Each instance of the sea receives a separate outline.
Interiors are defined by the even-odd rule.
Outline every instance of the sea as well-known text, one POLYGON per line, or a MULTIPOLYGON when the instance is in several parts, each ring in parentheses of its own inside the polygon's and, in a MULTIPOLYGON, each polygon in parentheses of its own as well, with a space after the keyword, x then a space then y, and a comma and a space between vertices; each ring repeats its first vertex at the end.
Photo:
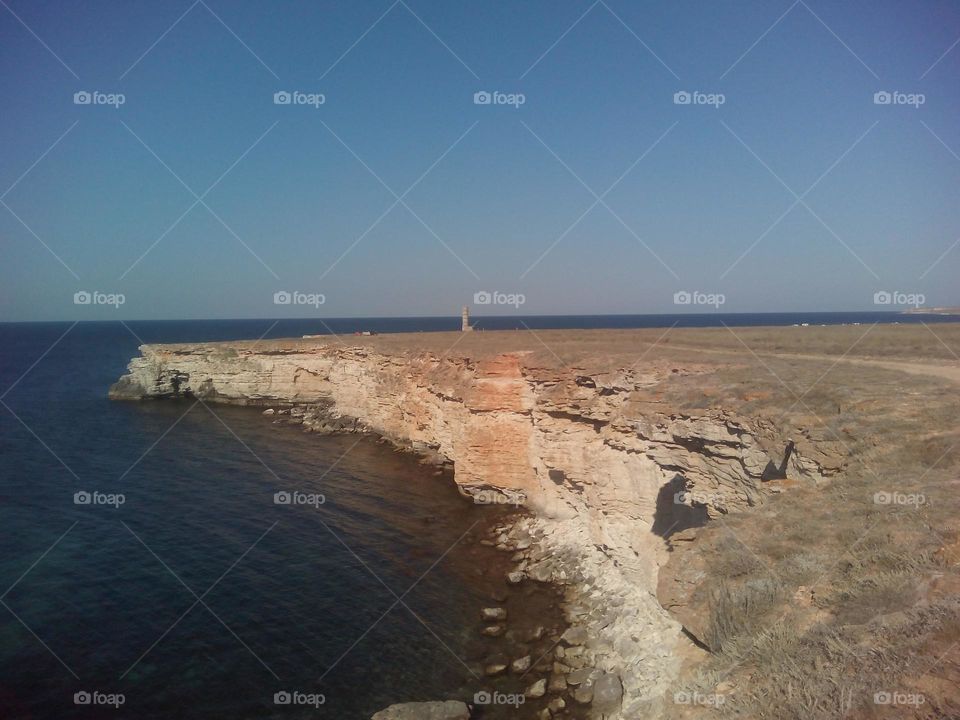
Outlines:
MULTIPOLYGON (((142 343, 297 337, 307 334, 457 330, 460 318, 422 318, 0 323, 0 718, 365 718, 395 702, 453 698, 470 699, 487 648, 479 641, 478 608, 489 605, 497 552, 478 543, 483 530, 498 522, 503 509, 472 505, 457 493, 451 475, 369 437, 314 435, 250 408, 171 402, 111 402, 106 393, 142 343), (297 500, 277 503, 278 492, 297 500)), ((682 327, 951 321, 955 318, 884 313, 479 317, 472 322, 482 329, 682 327)), ((524 597, 517 605, 547 614, 535 598, 524 597)))

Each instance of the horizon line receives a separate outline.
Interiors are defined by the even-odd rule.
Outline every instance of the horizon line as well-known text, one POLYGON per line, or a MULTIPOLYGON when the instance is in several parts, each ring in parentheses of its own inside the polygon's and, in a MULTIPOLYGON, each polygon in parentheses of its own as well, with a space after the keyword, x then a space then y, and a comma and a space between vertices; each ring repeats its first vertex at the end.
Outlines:
MULTIPOLYGON (((530 318, 589 318, 612 317, 696 317, 758 315, 762 316, 779 315, 831 315, 852 313, 863 314, 878 314, 915 315, 960 314, 960 306, 937 306, 894 310, 811 310, 711 312, 643 313, 577 313, 480 315, 470 314, 471 319, 530 318), (937 313, 938 310, 951 310, 955 313, 937 313)), ((448 319, 459 322, 461 315, 451 315, 337 316, 281 317, 219 317, 197 318, 122 318, 22 320, 0 320, 0 324, 83 323, 138 322, 211 322, 272 321, 276 322, 297 321, 370 320, 427 320, 448 319)))

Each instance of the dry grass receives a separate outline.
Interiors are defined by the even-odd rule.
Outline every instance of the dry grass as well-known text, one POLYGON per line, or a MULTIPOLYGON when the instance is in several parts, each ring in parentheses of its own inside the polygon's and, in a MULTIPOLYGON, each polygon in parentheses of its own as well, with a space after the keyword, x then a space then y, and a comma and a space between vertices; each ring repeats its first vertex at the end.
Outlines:
POLYGON ((713 593, 710 602, 710 618, 705 640, 710 648, 723 652, 729 649, 738 639, 755 633, 764 626, 767 616, 782 599, 784 589, 777 579, 766 577, 761 577, 748 580, 735 586, 723 581, 713 593))
POLYGON ((362 347, 397 355, 427 352, 450 357, 467 357, 475 361, 503 353, 525 353, 529 365, 540 367, 578 366, 595 371, 632 367, 642 370, 645 365, 661 362, 687 364, 694 358, 698 362, 726 367, 739 362, 756 367, 757 361, 752 353, 792 353, 854 358, 955 360, 960 354, 960 322, 946 324, 916 325, 878 325, 869 330, 866 326, 734 328, 661 328, 618 330, 528 330, 518 322, 518 330, 487 331, 464 334, 459 332, 391 333, 369 337, 349 335, 317 338, 227 342, 216 344, 226 353, 255 344, 259 352, 282 352, 293 349, 300 351, 323 346, 362 347))
POLYGON ((696 401, 689 386, 677 398, 708 407, 750 397, 737 411, 768 418, 787 437, 805 428, 807 437, 839 447, 846 468, 826 484, 801 483, 755 508, 732 514, 703 528, 670 562, 684 563, 684 551, 706 558, 702 612, 710 618, 703 640, 713 650, 706 660, 690 668, 671 693, 683 689, 707 697, 720 692, 725 700, 719 707, 669 704, 668 715, 676 718, 723 717, 799 720, 882 718, 960 718, 960 611, 960 393, 956 387, 931 378, 901 376, 892 384, 884 371, 838 365, 818 383, 815 369, 776 359, 764 374, 730 367, 717 375, 726 381, 720 394, 696 401), (876 692, 922 693, 924 704, 893 706, 874 703, 876 692), (804 401, 786 413, 799 393, 804 401), (902 503, 881 501, 895 493, 902 503))

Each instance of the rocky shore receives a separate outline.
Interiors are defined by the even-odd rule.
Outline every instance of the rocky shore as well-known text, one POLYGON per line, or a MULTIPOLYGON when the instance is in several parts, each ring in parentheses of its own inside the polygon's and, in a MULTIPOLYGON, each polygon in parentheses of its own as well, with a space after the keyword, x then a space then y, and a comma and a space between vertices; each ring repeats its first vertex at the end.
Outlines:
MULTIPOLYGON (((494 563, 483 571, 490 581, 489 604, 479 608, 477 631, 483 638, 483 657, 471 664, 478 681, 464 700, 400 703, 374 715, 372 720, 465 720, 469 718, 547 720, 553 718, 580 719, 616 716, 623 703, 623 687, 616 668, 602 660, 612 654, 605 628, 625 597, 607 598, 594 583, 583 583, 578 564, 561 559, 551 525, 521 511, 503 517, 484 533, 478 544, 500 552, 507 563, 494 563)), ((669 649, 661 646, 650 653, 651 665, 657 657, 662 665, 669 660, 669 649)))
MULTIPOLYGON (((509 670, 520 675, 525 701, 539 707, 538 718, 603 716, 608 717, 619 710, 624 692, 616 668, 602 666, 602 659, 610 656, 612 649, 604 646, 600 630, 610 615, 605 609, 617 605, 616 601, 598 603, 593 588, 581 575, 582 566, 575 561, 564 561, 557 538, 550 537, 557 530, 536 517, 518 516, 508 525, 494 529, 491 540, 497 549, 511 553, 512 569, 506 575, 506 582, 513 587, 550 583, 562 593, 566 624, 562 628, 539 625, 520 639, 519 649, 514 651, 509 670)), ((500 664, 485 669, 489 676, 503 671, 500 664)), ((496 624, 486 629, 499 636, 496 624)), ((497 619, 494 613, 487 610, 483 612, 492 619, 497 619)))

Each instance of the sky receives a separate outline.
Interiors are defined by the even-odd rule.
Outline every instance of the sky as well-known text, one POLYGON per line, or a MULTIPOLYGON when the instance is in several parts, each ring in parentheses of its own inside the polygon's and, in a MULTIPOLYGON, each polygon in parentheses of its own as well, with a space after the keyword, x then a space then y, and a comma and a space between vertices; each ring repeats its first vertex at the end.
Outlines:
POLYGON ((393 0, 328 2, 190 0, 67 3, 7 0, 0 3, 0 320, 451 316, 467 303, 477 315, 886 310, 876 293, 888 293, 894 304, 960 305, 960 45, 960 9, 955 2, 783 0, 690 2, 393 0))

